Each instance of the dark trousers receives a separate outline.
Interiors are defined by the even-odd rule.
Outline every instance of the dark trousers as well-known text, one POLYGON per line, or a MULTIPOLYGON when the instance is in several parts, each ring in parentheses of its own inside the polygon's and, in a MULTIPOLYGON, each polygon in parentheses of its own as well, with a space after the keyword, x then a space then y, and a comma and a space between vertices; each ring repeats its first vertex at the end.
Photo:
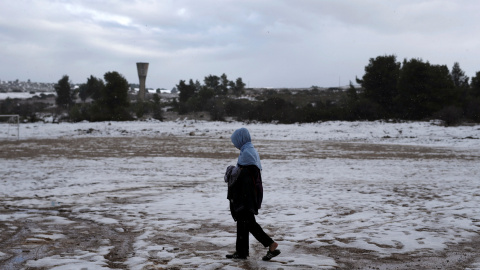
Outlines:
POLYGON ((236 251, 238 255, 245 256, 249 256, 249 233, 251 233, 264 247, 268 247, 274 242, 263 230, 260 225, 256 222, 254 214, 246 211, 242 211, 236 215, 237 221, 237 228, 236 251))

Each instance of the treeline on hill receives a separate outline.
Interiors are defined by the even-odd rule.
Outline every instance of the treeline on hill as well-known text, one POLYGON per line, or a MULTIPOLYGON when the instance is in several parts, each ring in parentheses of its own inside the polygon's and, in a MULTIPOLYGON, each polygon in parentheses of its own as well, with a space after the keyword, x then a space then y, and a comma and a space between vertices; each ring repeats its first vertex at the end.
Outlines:
POLYGON ((75 122, 87 120, 88 121, 118 121, 133 120, 132 114, 139 118, 147 114, 156 119, 163 120, 159 94, 154 94, 151 100, 147 101, 137 100, 132 104, 129 92, 130 87, 128 82, 122 75, 115 71, 104 73, 104 80, 94 77, 93 75, 88 78, 86 83, 80 85, 79 89, 73 90, 68 75, 64 75, 55 86, 56 95, 55 100, 56 108, 49 110, 47 102, 20 102, 10 99, 6 100, 0 104, 0 114, 19 114, 24 120, 33 121, 38 120, 36 114, 40 112, 48 112, 52 113, 61 120, 66 120, 75 122), (82 100, 79 104, 75 102, 77 96, 82 100))
POLYGON ((360 91, 350 90, 351 109, 360 116, 368 119, 391 118, 417 120, 432 118, 441 119, 448 125, 457 123, 464 120, 480 122, 480 72, 476 72, 475 76, 470 81, 461 68, 458 62, 454 63, 451 71, 444 65, 433 65, 420 59, 405 60, 401 63, 397 61, 395 55, 388 55, 370 59, 369 63, 365 68, 365 73, 363 77, 356 80, 361 86, 360 91))
POLYGON ((220 77, 213 75, 205 76, 203 86, 198 80, 194 82, 191 78, 188 84, 182 79, 179 83, 176 87, 179 92, 179 102, 176 107, 179 113, 183 114, 191 112, 208 111, 212 120, 224 120, 228 103, 236 99, 231 96, 239 96, 244 93, 245 87, 245 83, 243 83, 242 78, 237 78, 236 81, 229 81, 226 75, 222 74, 220 77))
POLYGON ((234 81, 229 81, 226 75, 222 74, 221 76, 211 75, 205 77, 202 85, 198 80, 194 82, 191 78, 187 84, 185 80, 180 80, 179 84, 175 86, 179 92, 179 100, 175 107, 180 114, 195 113, 208 111, 212 120, 223 120, 227 117, 232 117, 240 121, 281 122, 279 123, 312 122, 322 120, 338 120, 342 119, 341 106, 336 105, 336 100, 342 98, 342 94, 337 93, 332 89, 329 91, 321 91, 315 86, 311 90, 294 93, 288 89, 275 90, 269 89, 263 89, 257 90, 245 88, 242 78, 238 78, 234 81))
POLYGON ((233 117, 239 120, 255 120, 265 122, 275 121, 280 123, 313 122, 331 120, 363 120, 396 119, 410 120, 441 119, 448 125, 456 124, 464 120, 480 122, 480 71, 470 80, 461 69, 458 63, 454 63, 451 72, 446 65, 433 65, 420 59, 405 60, 401 64, 393 54, 370 59, 366 67, 364 77, 355 81, 361 86, 357 88, 351 83, 348 90, 335 89, 321 90, 315 87, 308 91, 298 91, 294 93, 286 88, 280 91, 266 90, 256 94, 256 100, 234 98, 245 91, 244 85, 240 77, 234 82, 228 80, 224 73, 221 77, 210 75, 205 77, 204 84, 190 80, 187 85, 182 79, 177 86, 180 93, 178 108, 180 113, 200 111, 209 111, 213 120, 222 120, 226 116, 233 117))
POLYGON ((60 93, 71 93, 68 89, 68 83, 61 84, 62 81, 68 81, 68 76, 64 76, 55 87, 57 94, 57 106, 68 109, 70 121, 124 121, 133 119, 132 112, 139 118, 146 114, 151 113, 153 118, 162 120, 162 111, 158 94, 154 94, 151 101, 136 100, 132 107, 129 94, 129 83, 122 75, 115 71, 104 73, 104 82, 100 79, 90 75, 86 83, 81 85, 79 89, 78 94, 83 103, 77 104, 72 104, 72 98, 67 95, 61 96, 60 93), (89 98, 93 101, 89 103, 84 102, 89 98))
MULTIPOLYGON (((103 80, 92 76, 75 91, 72 91, 68 76, 63 76, 55 86, 56 96, 56 113, 68 112, 67 121, 116 121, 129 120, 146 116, 162 120, 162 107, 176 111, 180 114, 209 112, 211 120, 223 120, 229 117, 241 121, 277 122, 281 123, 312 122, 334 120, 376 120, 381 119, 414 120, 442 119, 449 126, 465 121, 480 122, 480 71, 470 80, 458 63, 454 63, 451 71, 444 65, 434 65, 419 59, 404 60, 401 64, 393 54, 370 59, 362 78, 356 78, 357 88, 351 81, 349 89, 331 88, 326 90, 313 86, 308 90, 299 91, 288 89, 273 90, 269 89, 246 89, 241 77, 231 82, 224 73, 220 76, 212 75, 205 76, 204 82, 180 80, 176 87, 179 92, 178 100, 174 99, 171 103, 161 104, 159 95, 155 94, 150 100, 141 101, 128 94, 129 85, 126 79, 117 72, 106 72, 103 80), (74 103, 77 94, 83 102, 74 103)), ((18 103, 14 100, 8 99, 0 103, 0 114, 20 114, 23 119, 35 120, 36 112, 47 109, 42 104, 18 103)))

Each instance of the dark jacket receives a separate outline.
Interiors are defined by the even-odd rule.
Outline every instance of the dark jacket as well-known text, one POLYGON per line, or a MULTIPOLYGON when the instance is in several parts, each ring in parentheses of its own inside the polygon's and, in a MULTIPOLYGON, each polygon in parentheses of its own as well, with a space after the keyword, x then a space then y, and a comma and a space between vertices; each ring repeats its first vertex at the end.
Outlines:
POLYGON ((250 165, 246 166, 240 166, 241 170, 239 175, 235 182, 228 188, 228 198, 230 202, 230 210, 233 218, 236 220, 236 216, 239 212, 243 211, 247 211, 252 213, 256 215, 258 214, 258 209, 260 209, 263 197, 263 188, 262 184, 261 173, 258 167, 254 165, 250 165))

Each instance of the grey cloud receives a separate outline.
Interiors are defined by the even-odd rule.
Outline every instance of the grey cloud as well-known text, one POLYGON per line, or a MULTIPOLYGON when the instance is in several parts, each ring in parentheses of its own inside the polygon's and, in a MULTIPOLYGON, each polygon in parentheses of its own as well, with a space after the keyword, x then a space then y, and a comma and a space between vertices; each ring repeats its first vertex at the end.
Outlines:
POLYGON ((64 74, 69 74, 74 82, 83 82, 89 75, 102 76, 106 71, 117 70, 133 81, 137 81, 135 61, 147 61, 151 62, 147 84, 156 87, 171 87, 181 79, 202 79, 205 75, 226 73, 232 78, 241 76, 253 86, 298 86, 346 84, 357 76, 361 77, 369 58, 385 54, 396 54, 399 59, 420 57, 433 63, 452 65, 454 61, 459 61, 463 69, 472 74, 480 68, 475 61, 480 43, 476 37, 480 30, 477 16, 480 6, 474 1, 430 1, 396 0, 388 1, 366 0, 357 1, 335 0, 269 0, 219 1, 209 0, 149 1, 92 1, 78 0, 66 1, 19 0, 0 2, 0 57, 5 64, 0 67, 0 79, 22 79, 24 75, 39 81, 56 81, 64 74))

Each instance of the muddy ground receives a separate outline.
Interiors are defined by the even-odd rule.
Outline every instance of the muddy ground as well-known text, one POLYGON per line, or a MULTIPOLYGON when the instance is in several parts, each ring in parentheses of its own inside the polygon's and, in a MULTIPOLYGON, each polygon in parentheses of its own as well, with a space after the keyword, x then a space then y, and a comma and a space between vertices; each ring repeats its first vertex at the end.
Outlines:
MULTIPOLYGON (((30 260, 38 260, 48 257, 67 257, 77 250, 94 253, 97 248, 106 242, 112 247, 103 257, 111 269, 130 269, 125 260, 137 252, 133 244, 135 238, 142 234, 142 229, 126 225, 102 224, 80 217, 90 210, 72 211, 72 205, 57 205, 23 208, 15 203, 26 198, 12 194, 0 198, 0 214, 5 215, 21 212, 25 212, 25 219, 0 221, 0 252, 5 254, 0 260, 0 269, 48 269, 28 266, 25 263, 30 260), (70 222, 57 224, 49 219, 52 212, 70 222), (58 234, 66 236, 57 239, 58 234), (40 237, 37 232, 45 232, 40 237)), ((29 160, 68 159, 83 160, 111 158, 122 156, 137 157, 173 157, 206 158, 232 160, 238 155, 224 138, 213 139, 198 137, 165 137, 159 138, 146 138, 142 137, 53 139, 12 141, 0 141, 0 168, 8 161, 16 160, 21 164, 29 160)), ((419 252, 393 254, 387 257, 379 256, 372 251, 333 245, 321 247, 310 247, 308 242, 298 243, 296 247, 298 252, 323 255, 334 259, 337 265, 331 269, 468 269, 480 256, 480 235, 464 242, 451 244, 446 250, 425 253, 419 252)), ((480 160, 479 155, 467 150, 416 146, 384 145, 357 143, 297 141, 288 153, 278 150, 278 141, 260 140, 255 145, 260 149, 263 160, 284 160, 300 158, 317 159, 335 158, 340 159, 382 159, 393 158, 401 160, 480 160)), ((184 240, 185 235, 207 234, 223 231, 235 234, 235 228, 230 224, 212 223, 202 223, 197 228, 182 231, 182 236, 168 232, 157 232, 152 242, 162 244, 176 243, 184 240)), ((177 258, 193 255, 206 256, 210 259, 217 254, 224 268, 223 256, 230 250, 218 250, 218 245, 207 241, 199 242, 187 242, 169 251, 177 254, 177 258)), ((167 265, 170 259, 151 255, 150 265, 144 269, 172 269, 195 268, 195 265, 167 265)), ((257 269, 261 267, 251 260, 244 262, 235 262, 230 266, 242 269, 257 269)), ((108 198, 115 204, 129 204, 131 199, 110 194, 108 198)), ((2 174, 1 185, 9 184, 8 174, 2 174)), ((285 264, 284 269, 302 269, 301 265, 297 266, 285 264)), ((121 192, 128 193, 136 188, 127 187, 121 192)), ((183 188, 186 183, 172 188, 183 188)), ((114 215, 104 217, 115 219, 114 215)), ((282 263, 275 269, 282 269, 282 263)), ((259 246, 258 253, 264 252, 259 246)), ((196 184, 193 180, 190 185, 196 184)))

